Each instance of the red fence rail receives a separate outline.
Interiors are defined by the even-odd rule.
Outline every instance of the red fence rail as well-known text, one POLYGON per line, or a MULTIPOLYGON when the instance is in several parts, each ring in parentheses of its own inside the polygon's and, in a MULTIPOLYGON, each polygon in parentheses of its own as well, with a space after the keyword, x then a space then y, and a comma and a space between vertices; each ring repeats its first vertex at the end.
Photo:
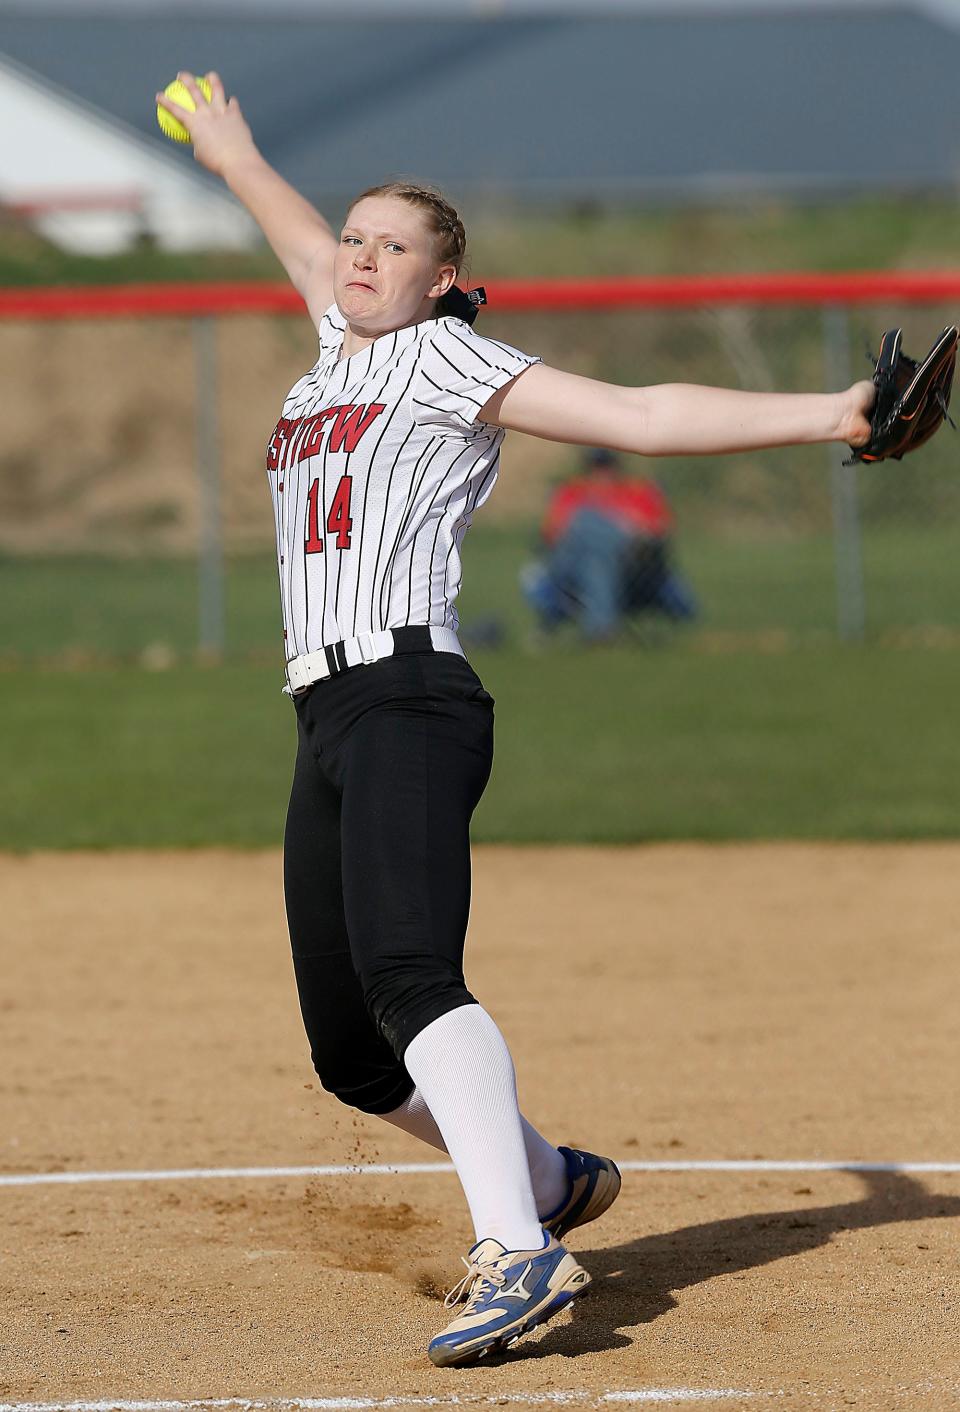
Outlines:
MULTIPOLYGON (((838 305, 891 302, 933 303, 960 298, 960 271, 880 271, 827 273, 800 272, 621 278, 529 280, 499 279, 485 284, 491 309, 499 312, 641 308, 692 307, 723 304, 838 305)), ((143 316, 194 317, 263 313, 302 314, 304 304, 295 290, 283 282, 214 282, 0 288, 0 319, 56 320, 117 318, 143 316)))
MULTIPOLYGON (((252 313, 303 314, 305 305, 294 289, 285 282, 211 282, 0 288, 0 320, 95 320, 146 317, 175 317, 193 320, 197 392, 197 469, 201 492, 199 643, 202 652, 217 655, 224 649, 223 582, 216 414, 216 347, 214 318, 252 313)), ((917 304, 960 301, 960 270, 950 271, 799 272, 593 279, 493 280, 486 285, 490 306, 495 312, 639 309, 744 305, 819 306, 823 312, 825 362, 828 384, 841 387, 849 378, 849 334, 846 310, 849 306, 874 303, 917 304)), ((864 603, 855 471, 841 466, 842 452, 831 451, 837 573, 838 632, 843 640, 860 640, 864 630, 864 603)))

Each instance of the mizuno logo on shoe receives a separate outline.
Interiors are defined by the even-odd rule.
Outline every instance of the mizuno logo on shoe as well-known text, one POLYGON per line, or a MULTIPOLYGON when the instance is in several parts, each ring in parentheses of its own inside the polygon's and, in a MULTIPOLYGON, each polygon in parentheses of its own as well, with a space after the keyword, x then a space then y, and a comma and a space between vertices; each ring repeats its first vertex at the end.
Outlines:
POLYGON ((532 1291, 524 1285, 524 1281, 531 1271, 533 1263, 528 1261, 522 1273, 516 1281, 510 1286, 503 1286, 498 1290, 497 1297, 520 1297, 526 1299, 531 1297, 532 1291))
POLYGON ((430 1342, 428 1353, 436 1366, 451 1366, 472 1362, 490 1352, 510 1347, 520 1336, 554 1316, 589 1289, 590 1277, 558 1241, 550 1240, 542 1252, 509 1252, 493 1242, 472 1249, 464 1281, 470 1281, 471 1292, 465 1311, 430 1342))

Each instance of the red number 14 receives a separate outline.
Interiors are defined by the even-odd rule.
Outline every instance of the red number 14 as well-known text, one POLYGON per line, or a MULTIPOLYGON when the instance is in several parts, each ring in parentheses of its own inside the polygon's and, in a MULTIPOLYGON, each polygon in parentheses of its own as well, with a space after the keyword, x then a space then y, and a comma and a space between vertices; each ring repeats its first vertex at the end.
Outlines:
MULTIPOLYGON (((352 479, 349 475, 343 475, 336 489, 326 522, 326 529, 329 534, 336 535, 336 548, 341 550, 350 548, 352 525, 350 506, 352 479)), ((308 492, 308 529, 305 549, 307 553, 322 553, 324 549, 324 539, 319 530, 319 506, 320 480, 314 480, 308 492)))

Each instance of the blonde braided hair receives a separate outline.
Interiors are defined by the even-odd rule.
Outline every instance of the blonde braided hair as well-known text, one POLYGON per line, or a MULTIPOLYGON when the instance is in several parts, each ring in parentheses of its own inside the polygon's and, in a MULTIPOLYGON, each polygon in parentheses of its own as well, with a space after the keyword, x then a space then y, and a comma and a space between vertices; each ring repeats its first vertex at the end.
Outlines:
MULTIPOLYGON (((437 254, 441 263, 454 265, 458 275, 465 260, 466 248, 466 233, 458 213, 437 189, 409 182, 393 181, 367 189, 352 201, 350 210, 362 200, 372 197, 389 197, 401 200, 422 212, 427 225, 437 242, 437 254)), ((449 311, 443 307, 447 296, 442 296, 436 303, 436 317, 442 317, 449 311)))

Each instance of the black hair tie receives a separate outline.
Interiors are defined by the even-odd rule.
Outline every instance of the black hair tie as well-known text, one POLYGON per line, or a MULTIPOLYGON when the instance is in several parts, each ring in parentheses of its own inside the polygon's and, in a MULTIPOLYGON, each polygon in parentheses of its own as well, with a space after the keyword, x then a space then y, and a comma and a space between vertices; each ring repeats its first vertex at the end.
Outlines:
POLYGON ((487 304, 485 289, 480 287, 465 291, 454 284, 439 301, 442 316, 452 316, 472 325, 476 318, 480 307, 487 304))

